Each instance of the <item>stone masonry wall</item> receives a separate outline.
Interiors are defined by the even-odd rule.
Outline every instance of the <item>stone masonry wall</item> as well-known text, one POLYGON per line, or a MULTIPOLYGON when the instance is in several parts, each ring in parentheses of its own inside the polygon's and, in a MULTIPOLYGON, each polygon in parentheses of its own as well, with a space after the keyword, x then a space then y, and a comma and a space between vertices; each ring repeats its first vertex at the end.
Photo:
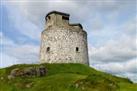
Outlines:
POLYGON ((79 28, 74 27, 70 26, 63 27, 55 26, 51 26, 47 28, 42 32, 41 37, 42 40, 41 41, 40 58, 40 62, 43 63, 79 63, 88 64, 88 56, 87 39, 87 35, 85 31, 79 28))

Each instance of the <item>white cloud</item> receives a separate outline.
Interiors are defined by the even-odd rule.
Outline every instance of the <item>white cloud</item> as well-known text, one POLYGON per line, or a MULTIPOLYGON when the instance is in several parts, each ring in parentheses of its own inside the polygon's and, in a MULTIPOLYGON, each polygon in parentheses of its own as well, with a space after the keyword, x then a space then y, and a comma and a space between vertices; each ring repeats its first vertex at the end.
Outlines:
POLYGON ((44 1, 30 0, 23 0, 19 1, 13 0, 8 0, 4 2, 6 3, 6 4, 18 7, 24 16, 24 17, 28 17, 28 19, 34 22, 38 25, 42 22, 44 22, 43 20, 46 13, 47 13, 52 10, 56 10, 64 12, 68 12, 69 13, 73 16, 72 19, 73 20, 77 19, 78 20, 83 22, 84 20, 85 22, 85 15, 87 19, 89 17, 92 15, 97 11, 102 12, 111 12, 111 13, 115 11, 126 10, 129 4, 132 7, 130 8, 135 7, 135 1, 132 0, 132 2, 127 0, 125 1, 109 0, 98 0, 94 1, 86 0, 85 1, 79 0, 81 1, 73 0, 64 0, 66 1, 60 0, 53 0, 55 1, 48 0, 44 1))
POLYGON ((4 45, 2 46, 14 45, 14 42, 3 34, 3 32, 0 32, 0 44, 1 46, 4 45))
POLYGON ((130 78, 132 81, 137 82, 136 78, 137 76, 137 58, 130 60, 126 62, 117 62, 103 63, 97 63, 90 65, 93 67, 94 67, 99 70, 114 74, 115 75, 123 77, 121 76, 123 76, 127 78, 130 78))
POLYGON ((34 63, 38 62, 38 58, 39 54, 38 56, 39 50, 39 46, 31 45, 21 45, 19 46, 20 45, 16 46, 15 48, 15 46, 8 48, 10 47, 6 48, 5 49, 5 53, 18 59, 19 61, 17 62, 22 63, 34 63))
POLYGON ((17 64, 17 60, 19 59, 14 58, 16 57, 10 56, 2 52, 0 52, 1 56, 0 60, 1 58, 0 63, 0 69, 2 67, 6 67, 10 66, 14 64, 17 64))
POLYGON ((133 19, 131 19, 124 23, 121 27, 121 30, 122 28, 124 33, 125 31, 125 34, 129 36, 136 37, 137 33, 136 27, 137 29, 136 24, 137 26, 137 17, 133 17, 133 19))
POLYGON ((126 72, 131 73, 136 73, 137 75, 137 58, 130 60, 126 62, 117 62, 103 63, 93 64, 91 65, 100 70, 101 70, 111 73, 117 74, 128 73, 126 72))
POLYGON ((1 32, 2 38, 1 37, 2 43, 0 45, 1 48, 0 53, 1 57, 0 62, 0 67, 6 67, 14 64, 29 63, 38 63, 38 59, 40 58, 38 58, 39 54, 38 56, 39 51, 39 47, 38 45, 28 44, 20 45, 14 42, 12 42, 14 41, 8 38, 1 32))
MULTIPOLYGON (((36 25, 30 21, 28 20, 27 19, 24 15, 23 13, 25 13, 19 10, 21 9, 19 9, 15 6, 9 5, 5 5, 6 11, 7 9, 8 15, 7 14, 9 22, 9 23, 13 25, 12 26, 17 30, 15 31, 14 29, 14 32, 16 32, 20 34, 24 35, 35 40, 41 39, 40 38, 40 31, 41 31, 43 30, 36 25)), ((8 30, 13 32, 13 30, 11 29, 8 30)))
MULTIPOLYGON (((110 62, 114 61, 112 62, 121 61, 127 61, 136 57, 137 55, 137 39, 136 34, 137 36, 136 25, 136 17, 134 17, 129 20, 128 20, 121 25, 118 26, 118 24, 116 27, 111 25, 112 29, 104 29, 100 31, 96 31, 96 33, 93 33, 91 34, 95 36, 93 37, 100 37, 95 41, 99 41, 95 44, 97 45, 98 44, 100 44, 100 45, 96 47, 97 46, 90 46, 90 56, 92 61, 94 62, 98 61, 103 62, 110 62), (114 27, 115 27, 114 29, 113 27, 114 27), (105 38, 105 42, 104 40, 105 38), (103 39, 103 43, 102 41, 103 39)), ((92 41, 92 40, 93 39, 89 40, 92 41)), ((107 27, 106 25, 105 27, 107 27)))
POLYGON ((110 41, 103 46, 102 46, 98 48, 94 48, 92 47, 90 54, 91 61, 94 62, 98 62, 96 61, 103 62, 120 62, 127 61, 136 57, 137 55, 137 51, 136 44, 134 39, 127 38, 123 38, 125 39, 115 40, 110 41))

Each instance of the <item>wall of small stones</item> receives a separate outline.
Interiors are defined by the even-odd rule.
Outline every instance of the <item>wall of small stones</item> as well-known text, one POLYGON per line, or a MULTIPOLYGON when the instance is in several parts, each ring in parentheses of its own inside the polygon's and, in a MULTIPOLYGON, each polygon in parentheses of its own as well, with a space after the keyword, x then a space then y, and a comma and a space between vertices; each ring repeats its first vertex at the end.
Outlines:
POLYGON ((63 27, 55 26, 50 26, 43 31, 41 35, 41 40, 40 57, 40 62, 43 63, 79 63, 88 64, 88 57, 87 40, 87 35, 85 31, 79 28, 77 28, 70 26, 63 27), (77 52, 76 47, 78 47, 78 51, 77 52), (48 48, 49 46, 49 50, 48 48))

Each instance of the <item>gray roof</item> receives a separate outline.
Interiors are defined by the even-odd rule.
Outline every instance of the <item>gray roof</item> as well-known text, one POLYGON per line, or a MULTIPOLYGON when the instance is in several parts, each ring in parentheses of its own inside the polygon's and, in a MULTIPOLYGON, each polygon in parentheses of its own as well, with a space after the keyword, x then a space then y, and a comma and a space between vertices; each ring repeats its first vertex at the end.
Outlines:
POLYGON ((73 24, 68 24, 71 26, 78 26, 82 29, 83 29, 82 25, 80 23, 77 23, 73 24))
POLYGON ((53 14, 53 13, 62 15, 69 16, 69 14, 67 13, 65 13, 57 11, 53 11, 49 12, 46 16, 47 18, 48 15, 53 14))

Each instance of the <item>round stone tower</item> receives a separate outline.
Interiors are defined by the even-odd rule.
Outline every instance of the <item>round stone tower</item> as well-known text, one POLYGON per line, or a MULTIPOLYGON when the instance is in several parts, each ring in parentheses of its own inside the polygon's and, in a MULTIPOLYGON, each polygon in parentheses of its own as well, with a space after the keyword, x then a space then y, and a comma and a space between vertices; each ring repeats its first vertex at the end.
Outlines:
POLYGON ((87 35, 86 31, 84 31, 81 24, 69 24, 69 14, 64 13, 56 11, 52 11, 47 14, 45 18, 46 22, 46 26, 44 31, 42 32, 41 36, 41 40, 40 57, 40 62, 43 63, 80 63, 87 64, 89 63, 88 58, 88 54, 87 39, 87 35))

